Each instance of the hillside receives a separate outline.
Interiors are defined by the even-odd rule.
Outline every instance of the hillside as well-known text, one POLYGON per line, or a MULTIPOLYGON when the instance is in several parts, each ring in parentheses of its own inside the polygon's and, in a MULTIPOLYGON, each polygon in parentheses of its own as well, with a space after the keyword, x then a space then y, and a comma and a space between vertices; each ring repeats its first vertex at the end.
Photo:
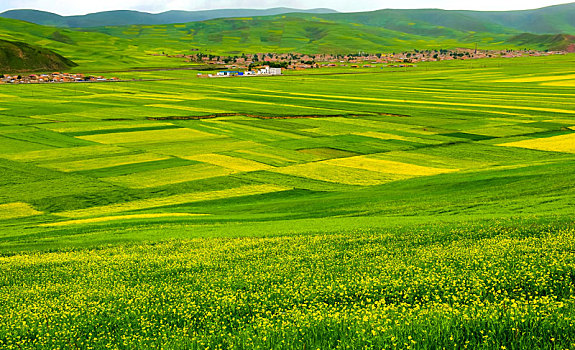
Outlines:
POLYGON ((326 9, 316 9, 304 10, 284 7, 263 10, 255 9, 230 9, 198 11, 171 11, 155 14, 145 12, 124 10, 118 11, 110 11, 94 13, 85 15, 69 16, 63 16, 49 12, 34 10, 11 10, 0 14, 0 17, 15 19, 42 25, 77 28, 82 27, 111 26, 140 24, 155 25, 202 21, 219 18, 263 16, 278 15, 297 12, 313 14, 334 13, 337 11, 326 9))
POLYGON ((525 33, 524 34, 518 35, 511 38, 510 41, 520 46, 527 46, 531 47, 536 46, 541 49, 562 50, 569 52, 575 52, 575 35, 558 34, 540 35, 525 33))
POLYGON ((369 12, 308 15, 303 14, 299 16, 306 18, 319 18, 332 21, 360 24, 385 28, 420 35, 453 35, 453 31, 503 33, 507 34, 524 32, 538 34, 575 34, 575 3, 570 3, 531 10, 490 12, 474 11, 460 11, 433 9, 416 9, 412 10, 390 9, 369 12))
POLYGON ((133 41, 110 36, 102 33, 77 31, 63 28, 57 28, 38 25, 22 21, 3 18, 0 18, 0 40, 24 42, 28 44, 43 47, 53 51, 77 63, 82 70, 98 70, 114 68, 115 69, 127 69, 145 67, 162 67, 166 65, 174 66, 179 63, 160 57, 154 57, 147 53, 154 51, 145 43, 137 43, 133 41))
POLYGON ((12 72, 35 71, 60 70, 77 66, 77 64, 70 60, 50 50, 20 42, 16 42, 0 40, 0 72, 7 73, 12 72))
POLYGON ((168 51, 174 53, 189 53, 197 50, 221 54, 234 54, 264 52, 296 52, 312 54, 323 53, 386 52, 392 52, 419 49, 437 49, 441 48, 474 47, 475 43, 480 43, 482 49, 504 49, 517 47, 512 43, 507 43, 508 35, 489 33, 473 33, 451 30, 450 35, 440 36, 414 34, 379 27, 311 18, 303 18, 297 15, 263 17, 224 19, 219 19, 201 22, 156 26, 97 27, 89 30, 128 40, 132 40, 160 51, 168 51))

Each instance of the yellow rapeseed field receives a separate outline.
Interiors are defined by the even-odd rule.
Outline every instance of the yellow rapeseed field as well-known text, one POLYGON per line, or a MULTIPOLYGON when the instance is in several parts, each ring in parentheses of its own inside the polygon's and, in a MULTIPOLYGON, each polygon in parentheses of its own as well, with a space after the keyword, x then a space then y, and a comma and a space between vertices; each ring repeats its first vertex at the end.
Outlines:
POLYGON ((174 125, 166 122, 155 122, 139 123, 130 121, 128 122, 102 123, 67 123, 63 126, 58 124, 47 126, 48 129, 56 132, 67 133, 79 132, 100 131, 119 128, 131 129, 138 128, 148 128, 152 126, 154 127, 169 126, 174 125))
POLYGON ((370 137, 379 139, 388 140, 406 140, 406 138, 402 136, 392 134, 388 133, 373 131, 368 131, 366 132, 357 132, 352 134, 356 135, 370 137))
POLYGON ((42 214, 42 212, 35 210, 33 207, 26 203, 20 202, 15 202, 17 203, 0 204, 0 219, 11 219, 27 217, 42 214))
POLYGON ((76 161, 64 162, 48 163, 42 166, 55 169, 66 172, 70 172, 105 168, 109 167, 133 164, 170 159, 170 156, 163 156, 150 153, 139 154, 122 156, 99 158, 89 159, 76 161))
POLYGON ((273 167, 265 164, 250 160, 240 158, 217 154, 200 154, 184 158, 186 159, 198 161, 222 167, 242 172, 264 170, 272 169, 273 167))
POLYGON ((284 174, 301 177, 336 183, 352 185, 367 186, 376 185, 393 181, 404 178, 404 176, 376 172, 363 169, 340 166, 323 161, 290 166, 276 169, 272 171, 284 174))
POLYGON ((325 102, 334 101, 341 103, 371 105, 380 105, 387 102, 396 103, 421 105, 440 106, 456 106, 471 107, 492 108, 518 110, 524 110, 573 114, 575 111, 571 110, 556 108, 535 107, 529 106, 483 104, 475 103, 451 102, 440 101, 396 99, 346 96, 302 93, 291 92, 281 98, 288 98, 304 100, 325 101, 325 102))
POLYGON ((237 171, 231 169, 207 164, 194 164, 194 165, 170 168, 140 172, 127 175, 103 178, 102 180, 116 184, 136 189, 156 187, 196 180, 204 179, 213 177, 229 175, 237 171))
POLYGON ((212 113, 216 114, 221 113, 229 113, 231 112, 227 110, 208 108, 199 106, 197 107, 190 106, 186 106, 171 104, 149 104, 151 105, 147 105, 147 107, 170 109, 180 110, 193 112, 205 114, 206 113, 212 113))
POLYGON ((325 163, 337 166, 368 170, 375 172, 397 175, 414 176, 427 176, 459 171, 459 169, 436 168, 417 165, 387 160, 371 158, 367 156, 360 156, 356 157, 328 160, 325 163))
POLYGON ((502 82, 507 83, 513 83, 536 82, 547 82, 551 81, 570 80, 575 79, 575 74, 570 74, 566 75, 543 76, 517 78, 498 80, 493 82, 500 83, 502 82))
MULTIPOLYGON (((162 101, 181 102, 182 100, 178 97, 170 97, 164 94, 140 93, 136 95, 134 94, 116 93, 114 94, 106 94, 106 98, 120 98, 124 100, 128 99, 141 100, 151 100, 162 101)), ((94 95, 83 96, 82 99, 100 99, 102 95, 96 94, 94 95)))
POLYGON ((266 158, 273 159, 279 161, 289 162, 293 160, 285 157, 275 154, 267 153, 263 151, 259 152, 255 150, 238 150, 236 152, 248 155, 261 156, 266 158))
POLYGON ((542 85, 547 86, 551 86, 570 87, 574 87, 575 85, 575 80, 566 80, 564 81, 557 81, 545 83, 541 84, 542 85))
POLYGON ((33 151, 1 155, 3 156, 1 157, 16 161, 29 162, 61 160, 63 158, 70 158, 77 157, 81 158, 88 157, 92 159, 99 156, 117 154, 129 152, 127 149, 117 146, 97 145, 95 146, 90 146, 70 148, 64 148, 46 149, 38 151, 33 151))
POLYGON ((575 153, 575 134, 568 134, 546 138, 542 138, 532 139, 508 143, 500 144, 499 146, 513 147, 517 147, 540 150, 547 151, 551 151, 571 153, 575 153))
POLYGON ((178 141, 189 141, 193 140, 218 137, 215 135, 195 130, 184 128, 180 128, 178 129, 170 129, 145 131, 123 132, 96 135, 80 136, 78 138, 90 141, 106 144, 118 144, 141 143, 162 143, 168 140, 173 142, 178 141))

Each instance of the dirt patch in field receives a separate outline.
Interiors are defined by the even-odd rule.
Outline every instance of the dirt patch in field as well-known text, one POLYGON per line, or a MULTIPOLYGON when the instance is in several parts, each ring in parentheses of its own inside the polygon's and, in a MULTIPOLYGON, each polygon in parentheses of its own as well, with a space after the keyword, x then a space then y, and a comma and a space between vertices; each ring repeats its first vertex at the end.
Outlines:
MULTIPOLYGON (((273 119, 304 119, 327 118, 355 117, 367 116, 365 115, 288 115, 266 116, 241 113, 221 113, 217 114, 214 114, 202 116, 179 116, 157 117, 146 117, 147 120, 161 121, 170 120, 195 120, 212 119, 222 117, 238 116, 242 116, 266 120, 273 119)), ((409 115, 405 115, 386 113, 377 113, 377 115, 385 116, 402 117, 410 117, 409 115)))
POLYGON ((378 115, 384 116, 401 117, 408 118, 412 116, 408 115, 396 114, 388 113, 378 113, 378 115))

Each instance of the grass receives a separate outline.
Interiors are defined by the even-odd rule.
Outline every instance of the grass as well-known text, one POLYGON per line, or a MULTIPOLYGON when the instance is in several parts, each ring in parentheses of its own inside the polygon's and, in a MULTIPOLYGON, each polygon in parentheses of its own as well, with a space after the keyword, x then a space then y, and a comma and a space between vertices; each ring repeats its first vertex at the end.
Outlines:
POLYGON ((328 75, 295 73, 280 77, 245 79, 196 79, 193 72, 169 71, 157 73, 167 80, 98 84, 0 86, 0 94, 16 97, 0 101, 0 325, 0 348, 201 348, 426 348, 435 347, 502 348, 574 348, 574 230, 572 220, 575 176, 572 143, 575 104, 570 87, 549 85, 549 81, 496 81, 561 75, 574 61, 574 56, 551 57, 471 62, 427 63, 408 71, 386 70, 365 74, 328 75), (230 111, 233 115, 202 119, 212 110, 230 111))

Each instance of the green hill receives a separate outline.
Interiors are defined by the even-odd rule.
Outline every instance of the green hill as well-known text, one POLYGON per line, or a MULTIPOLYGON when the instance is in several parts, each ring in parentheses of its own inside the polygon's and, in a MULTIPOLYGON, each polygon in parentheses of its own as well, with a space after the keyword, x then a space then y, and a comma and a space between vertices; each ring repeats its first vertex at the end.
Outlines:
POLYGON ((487 21, 520 31, 538 34, 554 34, 558 33, 567 34, 575 34, 575 2, 567 4, 552 6, 534 10, 499 12, 467 12, 468 15, 479 20, 487 21))
POLYGON ((89 30, 128 40, 132 40, 159 51, 168 51, 174 53, 189 53, 193 50, 198 50, 224 54, 232 54, 266 52, 296 52, 312 54, 324 53, 385 52, 403 51, 416 49, 430 49, 468 47, 474 47, 475 43, 480 43, 483 49, 514 48, 515 44, 506 42, 510 35, 489 33, 472 33, 453 30, 449 30, 449 35, 436 36, 432 33, 419 34, 409 33, 373 26, 333 21, 317 18, 303 18, 298 15, 226 19, 220 19, 201 22, 155 26, 98 27, 89 30))
POLYGON ((167 60, 163 57, 155 57, 147 53, 157 51, 151 49, 147 43, 113 37, 102 33, 81 31, 38 25, 22 21, 3 18, 0 18, 0 40, 24 42, 33 45, 46 48, 72 60, 78 64, 81 70, 101 70, 113 68, 118 69, 126 69, 146 67, 161 67, 167 64, 173 66, 178 62, 167 60))
POLYGON ((575 36, 573 35, 560 34, 550 35, 539 35, 527 33, 523 33, 525 34, 518 35, 511 38, 510 41, 516 43, 517 45, 530 46, 530 47, 537 46, 542 49, 560 50, 564 50, 570 52, 575 52, 575 36))
POLYGON ((34 71, 59 70, 65 69, 77 66, 77 64, 70 60, 50 50, 31 45, 21 42, 16 42, 0 40, 0 71, 5 72, 34 71))
MULTIPOLYGON (((508 34, 515 33, 554 34, 560 33, 567 34, 575 34, 575 3, 570 3, 531 10, 490 12, 476 11, 455 11, 435 9, 418 9, 412 10, 390 9, 368 12, 353 13, 319 14, 313 17, 340 22, 355 23, 386 28, 419 35, 452 35, 453 31, 503 33, 508 34)), ((313 18, 309 15, 301 14, 300 17, 313 18)))
POLYGON ((196 11, 171 11, 155 14, 145 12, 124 10, 118 11, 110 11, 94 13, 85 15, 69 16, 64 16, 44 11, 21 9, 23 10, 11 10, 0 14, 0 17, 21 20, 37 24, 53 26, 78 28, 79 27, 110 26, 140 24, 146 24, 150 25, 179 23, 199 21, 203 21, 218 18, 261 16, 279 15, 289 13, 308 13, 312 14, 329 13, 335 13, 336 11, 329 9, 315 9, 305 10, 284 7, 261 10, 257 9, 231 9, 196 11))

